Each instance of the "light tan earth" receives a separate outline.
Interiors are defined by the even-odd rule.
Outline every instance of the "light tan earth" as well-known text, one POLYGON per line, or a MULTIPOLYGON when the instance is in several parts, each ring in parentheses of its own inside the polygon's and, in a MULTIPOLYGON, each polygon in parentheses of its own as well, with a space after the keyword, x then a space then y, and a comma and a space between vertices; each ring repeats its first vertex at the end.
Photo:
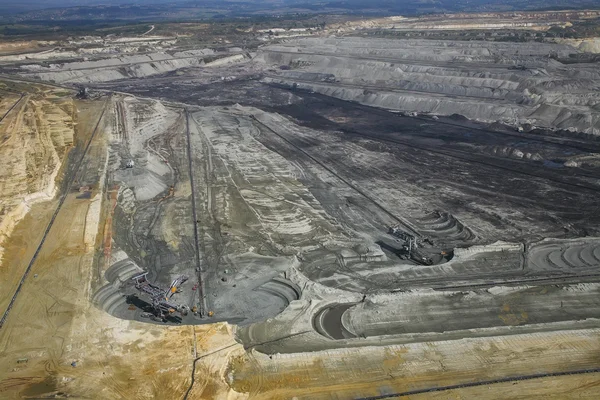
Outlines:
POLYGON ((491 386, 486 385, 443 392, 425 393, 426 394, 408 396, 405 398, 414 400, 427 399, 457 399, 455 400, 488 398, 499 399, 550 399, 554 400, 565 399, 596 399, 600 390, 600 374, 591 374, 577 377, 570 376, 556 377, 524 382, 510 382, 498 384, 491 386))
POLYGON ((42 47, 48 46, 54 44, 54 42, 41 41, 31 40, 25 40, 21 41, 16 41, 4 42, 0 43, 0 54, 7 53, 23 52, 28 51, 33 51, 38 49, 42 47))
MULTIPOLYGON (((557 332, 539 334, 423 343, 404 346, 373 347, 359 350, 349 349, 327 352, 274 355, 270 358, 260 353, 251 353, 233 363, 228 377, 234 388, 240 391, 249 391, 253 398, 268 399, 290 398, 307 399, 328 399, 333 392, 340 398, 360 398, 392 393, 401 393, 435 387, 478 381, 498 379, 506 377, 593 368, 597 367, 600 357, 598 350, 600 343, 597 329, 565 333, 557 332)), ((538 380, 517 382, 521 388, 533 387, 539 391, 538 380)), ((498 393, 493 384, 485 385, 488 393, 494 397, 498 393)), ((600 376, 595 374, 595 382, 600 376)))
POLYGON ((52 199, 56 192, 56 182, 67 153, 74 141, 74 127, 75 107, 69 91, 55 89, 42 85, 26 88, 9 81, 0 82, 0 117, 4 116, 0 128, 2 143, 0 147, 0 157, 3 161, 0 171, 0 258, 3 252, 2 244, 14 227, 25 215, 31 206, 38 202, 52 199), (21 96, 20 92, 24 89, 28 90, 21 96))

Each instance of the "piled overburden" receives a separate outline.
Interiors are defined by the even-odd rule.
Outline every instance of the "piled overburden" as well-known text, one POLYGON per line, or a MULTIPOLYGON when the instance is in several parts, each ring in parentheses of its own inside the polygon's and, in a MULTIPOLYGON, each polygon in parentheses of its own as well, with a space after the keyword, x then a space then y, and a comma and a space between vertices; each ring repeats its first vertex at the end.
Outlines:
POLYGON ((543 43, 456 42, 452 41, 371 39, 349 37, 345 38, 308 38, 291 40, 285 43, 266 46, 256 58, 272 68, 264 81, 284 84, 368 105, 399 111, 445 115, 459 114, 470 119, 487 122, 499 121, 517 126, 527 124, 546 128, 565 129, 595 134, 600 134, 597 106, 600 101, 600 71, 594 63, 564 64, 560 61, 579 51, 571 46, 543 43))

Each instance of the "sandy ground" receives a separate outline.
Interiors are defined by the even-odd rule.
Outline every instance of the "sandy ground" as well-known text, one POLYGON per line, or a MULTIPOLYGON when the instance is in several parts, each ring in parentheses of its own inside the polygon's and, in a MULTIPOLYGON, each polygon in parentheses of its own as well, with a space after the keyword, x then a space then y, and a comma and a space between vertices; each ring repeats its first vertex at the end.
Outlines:
POLYGON ((2 262, 2 266, 0 272, 0 306, 3 313, 5 310, 17 286, 20 279, 36 249, 38 244, 42 237, 43 233, 43 229, 34 230, 30 228, 39 224, 43 226, 47 224, 56 205, 56 200, 33 206, 30 211, 20 224, 17 225, 11 236, 11 239, 6 242, 5 249, 6 254, 2 262))
MULTIPOLYGON (((93 252, 86 251, 81 239, 88 202, 70 198, 65 205, 65 213, 56 221, 56 229, 67 229, 71 234, 48 242, 39 261, 32 272, 39 276, 26 286, 12 312, 11 317, 0 333, 2 361, 0 365, 0 397, 5 398, 18 398, 66 393, 72 398, 116 399, 181 398, 190 386, 193 359, 196 354, 201 355, 217 348, 232 345, 228 350, 240 350, 241 346, 234 341, 226 325, 166 327, 116 319, 89 304, 89 289, 93 252)), ((228 388, 222 381, 220 386, 213 384, 209 387, 208 380, 216 378, 219 369, 225 369, 224 358, 217 360, 213 357, 209 366, 197 365, 198 375, 193 390, 201 398, 210 398, 228 388), (210 370, 214 376, 208 377, 204 374, 210 370)))
MULTIPOLYGON (((0 133, 3 138, 0 154, 3 167, 0 174, 0 258, 3 262, 0 272, 0 310, 4 311, 19 281, 41 238, 43 228, 29 233, 22 227, 38 223, 42 228, 46 226, 57 203, 54 198, 60 179, 59 173, 64 170, 68 153, 74 142, 75 129, 74 121, 77 117, 74 113, 74 104, 69 91, 58 91, 43 85, 30 85, 12 81, 0 81, 0 133), (27 220, 23 226, 18 225, 23 219, 27 220), (6 240, 13 235, 13 241, 6 240)), ((80 116, 84 121, 88 116, 85 109, 80 116)))
POLYGON ((56 183, 59 172, 62 168, 68 152, 73 144, 76 118, 75 107, 70 91, 58 90, 42 85, 25 85, 9 81, 0 81, 0 134, 3 138, 0 155, 3 161, 3 168, 0 172, 0 259, 3 254, 2 244, 11 233, 15 226, 27 213, 31 206, 41 201, 51 200, 55 195, 57 187, 56 183))
MULTIPOLYGON (((250 352, 246 358, 233 363, 228 375, 229 381, 236 390, 251 392, 251 398, 266 399, 296 398, 300 399, 357 398, 376 396, 496 378, 550 372, 567 371, 597 367, 599 351, 598 330, 588 330, 569 333, 550 333, 452 341, 432 342, 403 346, 373 347, 356 351, 348 349, 324 352, 266 356, 256 352, 250 352)), ((516 384, 524 391, 530 389, 551 392, 548 387, 542 388, 538 381, 521 381, 516 384)), ((501 389, 486 384, 486 398, 495 398, 501 389)), ((582 379, 591 379, 598 383, 598 374, 588 376, 581 375, 582 379)), ((454 398, 444 393, 437 398, 454 398)), ((593 386, 587 389, 589 394, 594 391, 593 386)), ((475 393, 480 389, 470 389, 475 393)))
POLYGON ((498 384, 491 386, 483 386, 417 395, 406 396, 407 399, 457 399, 457 400, 478 398, 503 399, 596 399, 600 388, 600 374, 587 374, 585 375, 556 377, 523 382, 510 382, 498 384))

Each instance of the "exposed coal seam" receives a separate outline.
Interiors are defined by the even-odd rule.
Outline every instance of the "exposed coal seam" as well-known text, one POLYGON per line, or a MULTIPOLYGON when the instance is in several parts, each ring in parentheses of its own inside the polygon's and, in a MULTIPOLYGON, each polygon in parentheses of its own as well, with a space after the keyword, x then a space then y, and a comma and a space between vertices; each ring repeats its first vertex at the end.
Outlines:
POLYGON ((102 110, 102 112, 98 120, 82 155, 77 164, 77 166, 73 173, 69 176, 58 204, 45 230, 42 238, 34 254, 21 278, 18 286, 11 300, 0 321, 0 329, 1 329, 7 318, 23 286, 25 281, 31 270, 41 250, 57 216, 61 209, 69 193, 69 189, 72 185, 76 177, 77 173, 80 169, 96 134, 100 123, 107 107, 110 97, 106 101, 102 110))
POLYGON ((523 175, 534 178, 541 179, 567 186, 575 187, 579 189, 583 189, 595 192, 600 192, 599 187, 557 179, 551 176, 547 176, 530 172, 504 165, 500 165, 496 163, 492 162, 474 159, 473 157, 465 152, 455 150, 451 151, 436 150, 425 146, 417 145, 400 140, 386 138, 376 135, 372 135, 351 130, 344 130, 344 133, 390 143, 417 149, 427 152, 441 155, 470 163, 482 165, 523 175))
MULTIPOLYGON (((550 136, 537 136, 505 130, 496 130, 489 128, 467 125, 455 122, 451 122, 446 120, 434 120, 430 117, 414 116, 409 117, 427 123, 431 123, 467 129, 471 131, 483 132, 497 136, 510 136, 525 140, 529 142, 535 142, 547 145, 555 145, 564 148, 571 148, 586 152, 596 152, 600 151, 600 147, 598 142, 591 143, 588 141, 579 141, 573 138, 550 136)), ((368 111, 386 118, 409 118, 404 115, 398 113, 403 110, 392 111, 382 108, 362 104, 333 97, 318 93, 312 93, 306 89, 300 89, 298 88, 294 90, 327 102, 336 106, 343 103, 343 106, 353 108, 360 111, 368 111)), ((272 86, 291 91, 290 86, 285 84, 269 83, 261 83, 268 86, 272 86)), ((478 122, 474 120, 468 120, 469 123, 478 122)), ((445 117, 441 114, 440 117, 445 117)), ((546 131, 551 131, 547 128, 546 131)))
MULTIPOLYGON (((596 144, 591 144, 587 145, 569 138, 558 138, 551 136, 546 136, 542 138, 536 137, 529 135, 506 131, 497 131, 490 129, 475 127, 471 127, 467 125, 445 121, 435 120, 435 123, 455 127, 463 128, 479 132, 490 133, 497 135, 511 136, 533 142, 541 143, 547 145, 553 145, 560 146, 564 148, 570 148, 586 152, 597 152, 596 144)), ((432 119, 417 116, 415 117, 410 117, 424 122, 431 123, 432 119)), ((397 114, 391 113, 392 115, 398 116, 397 114)), ((473 122, 473 119, 468 121, 473 122)))

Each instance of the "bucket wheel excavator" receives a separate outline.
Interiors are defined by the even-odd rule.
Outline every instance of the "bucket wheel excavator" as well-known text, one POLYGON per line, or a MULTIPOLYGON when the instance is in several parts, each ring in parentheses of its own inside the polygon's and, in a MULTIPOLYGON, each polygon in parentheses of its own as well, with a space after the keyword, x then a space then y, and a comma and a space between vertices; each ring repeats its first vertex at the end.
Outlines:
POLYGON ((182 275, 175 278, 168 289, 164 289, 157 285, 150 282, 147 278, 148 271, 144 273, 136 276, 134 276, 131 280, 135 288, 148 302, 152 307, 152 312, 142 314, 143 317, 149 317, 155 320, 166 322, 169 316, 176 314, 183 316, 187 315, 189 311, 189 306, 179 304, 172 299, 173 295, 180 291, 180 286, 189 279, 187 275, 182 275))

